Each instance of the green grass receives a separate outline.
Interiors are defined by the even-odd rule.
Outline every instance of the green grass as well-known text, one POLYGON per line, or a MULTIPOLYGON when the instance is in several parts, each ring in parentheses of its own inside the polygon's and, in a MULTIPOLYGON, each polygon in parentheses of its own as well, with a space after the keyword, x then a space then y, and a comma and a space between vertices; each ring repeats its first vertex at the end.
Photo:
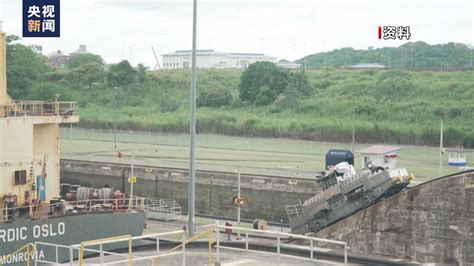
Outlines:
MULTIPOLYGON (((325 153, 331 148, 351 149, 349 143, 320 142, 288 139, 248 138, 227 136, 211 134, 197 134, 197 168, 201 169, 234 172, 239 166, 243 172, 279 175, 284 176, 313 178, 316 171, 321 171, 324 167, 325 153)), ((136 163, 170 167, 176 167, 185 168, 189 167, 189 136, 185 134, 174 134, 122 131, 117 134, 118 148, 127 157, 120 162, 130 163, 129 155, 134 151, 136 163)), ((111 130, 89 130, 73 128, 72 141, 70 141, 70 128, 62 128, 61 133, 61 146, 62 158, 70 158, 101 161, 118 162, 116 155, 117 151, 113 149, 113 135, 111 130)), ((438 155, 439 147, 417 146, 408 146, 402 145, 403 149, 399 152, 400 158, 397 165, 405 167, 421 181, 438 176, 438 155)), ((443 175, 456 172, 460 169, 447 166, 447 155, 444 155, 443 175)), ((355 144, 356 151, 371 145, 372 144, 355 144)), ((356 156, 356 169, 361 167, 361 159, 356 156)), ((472 167, 474 161, 474 157, 470 153, 468 160, 472 167)))
MULTIPOLYGON (((237 136, 289 138, 320 141, 346 142, 351 140, 352 122, 352 91, 354 90, 356 109, 356 129, 358 142, 367 143, 390 143, 437 146, 439 137, 439 125, 442 115, 445 120, 445 142, 447 146, 462 145, 466 147, 474 147, 474 75, 470 72, 412 72, 386 71, 306 70, 313 91, 311 95, 300 100, 294 109, 285 109, 273 104, 261 107, 247 105, 240 101, 238 87, 241 70, 200 70, 198 77, 198 91, 219 87, 229 89, 233 97, 230 104, 219 108, 199 107, 197 117, 197 131, 201 133, 214 133, 237 136)), ((124 89, 118 93, 117 124, 121 129, 177 133, 189 131, 189 72, 177 70, 152 73, 153 79, 141 89, 135 91, 124 89), (174 107, 170 110, 163 109, 170 105, 174 107)), ((113 100, 115 96, 113 90, 104 89, 95 91, 79 92, 75 96, 81 103, 81 126, 111 128, 113 121, 113 100)))

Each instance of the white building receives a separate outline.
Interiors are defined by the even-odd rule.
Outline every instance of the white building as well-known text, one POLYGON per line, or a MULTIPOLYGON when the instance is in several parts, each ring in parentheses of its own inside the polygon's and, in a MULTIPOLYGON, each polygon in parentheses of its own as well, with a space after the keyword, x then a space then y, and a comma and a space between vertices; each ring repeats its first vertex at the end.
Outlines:
MULTIPOLYGON (((259 61, 276 62, 276 58, 259 53, 233 53, 217 52, 213 50, 196 50, 196 63, 197 68, 244 68, 251 64, 259 61)), ((190 68, 191 64, 192 50, 179 50, 172 53, 163 54, 163 69, 169 69, 190 68)))

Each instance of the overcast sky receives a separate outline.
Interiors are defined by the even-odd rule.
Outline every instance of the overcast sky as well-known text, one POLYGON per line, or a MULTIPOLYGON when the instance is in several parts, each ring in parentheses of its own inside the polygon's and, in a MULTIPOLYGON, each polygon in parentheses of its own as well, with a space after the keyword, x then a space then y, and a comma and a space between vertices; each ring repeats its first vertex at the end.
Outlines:
MULTIPOLYGON (((473 43, 474 15, 473 1, 466 0, 442 1, 413 0, 381 1, 373 0, 359 1, 323 0, 212 0, 198 1, 198 49, 212 49, 225 52, 263 52, 281 59, 296 60, 308 54, 344 47, 353 47, 357 49, 365 49, 369 47, 397 46, 407 41, 390 41, 377 39, 377 27, 387 25, 411 27, 411 41, 424 41, 432 44, 452 42, 473 43)), ((124 59, 131 60, 134 65, 140 62, 152 67, 156 64, 150 46, 154 46, 158 54, 191 48, 192 30, 192 0, 61 0, 61 38, 24 38, 21 43, 42 45, 44 53, 60 50, 67 52, 77 50, 79 44, 86 44, 89 51, 99 54, 110 64, 124 59)), ((3 27, 7 33, 21 36, 22 18, 22 0, 0 0, 0 20, 4 20, 3 27)))

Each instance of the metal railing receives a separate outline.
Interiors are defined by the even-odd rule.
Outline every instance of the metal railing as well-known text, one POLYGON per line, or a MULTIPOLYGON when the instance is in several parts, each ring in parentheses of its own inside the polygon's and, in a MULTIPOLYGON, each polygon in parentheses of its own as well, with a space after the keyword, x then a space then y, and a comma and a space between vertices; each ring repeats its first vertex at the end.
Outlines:
POLYGON ((6 105, 0 105, 0 113, 5 117, 32 116, 71 116, 77 108, 77 102, 53 101, 14 101, 6 105))
POLYGON ((18 254, 23 253, 23 250, 27 250, 26 251, 22 257, 24 257, 25 265, 28 266, 30 265, 30 261, 34 259, 33 257, 36 251, 36 247, 33 243, 28 243, 23 246, 12 253, 2 257, 0 257, 0 265, 9 264, 11 263, 10 260, 15 260, 13 257, 18 254))
POLYGON ((48 218, 46 217, 64 216, 81 213, 90 213, 104 211, 146 211, 147 199, 142 197, 137 197, 135 196, 131 198, 103 199, 94 199, 75 201, 66 201, 49 204, 42 203, 29 206, 17 207, 0 209, 0 223, 25 220, 39 219, 48 218), (28 210, 29 214, 21 217, 16 217, 16 214, 21 210, 28 210), (61 212, 54 212, 54 208, 61 208, 61 212))
POLYGON ((249 233, 257 234, 267 236, 276 237, 277 259, 277 265, 280 265, 282 256, 289 257, 294 257, 293 255, 285 254, 281 253, 281 248, 284 243, 282 243, 281 238, 283 237, 295 239, 302 239, 310 242, 310 256, 309 260, 314 261, 314 244, 319 242, 320 243, 337 245, 343 247, 344 265, 348 265, 348 247, 347 242, 325 239, 307 236, 303 235, 299 235, 275 231, 265 230, 260 230, 238 227, 229 226, 221 225, 217 222, 217 223, 209 226, 213 227, 217 237, 216 242, 216 260, 220 263, 220 249, 243 251, 257 253, 263 253, 267 254, 270 252, 257 250, 253 250, 249 248, 249 233), (242 234, 245 234, 245 240, 244 238, 245 248, 222 246, 220 242, 220 232, 227 230, 237 231, 242 234))
POLYGON ((309 247, 305 246, 302 248, 306 249, 309 248, 309 258, 301 258, 299 259, 314 261, 316 248, 313 246, 318 243, 335 245, 343 248, 344 265, 348 264, 348 247, 346 242, 292 234, 275 231, 263 230, 258 230, 246 228, 220 225, 217 221, 215 224, 211 224, 203 227, 205 231, 200 232, 190 239, 186 239, 186 232, 182 230, 132 237, 127 235, 88 241, 83 242, 79 244, 69 246, 40 242, 35 242, 35 246, 38 251, 43 247, 52 247, 55 253, 43 259, 35 258, 35 266, 39 263, 49 265, 60 263, 59 254, 60 249, 65 249, 69 251, 69 264, 74 265, 76 259, 81 266, 86 264, 83 258, 84 252, 88 252, 88 256, 94 254, 98 255, 99 265, 134 265, 140 262, 147 262, 153 265, 158 265, 158 259, 166 256, 181 255, 182 257, 181 261, 183 266, 186 265, 186 246, 192 242, 207 236, 208 246, 208 262, 211 266, 213 261, 220 262, 221 250, 229 250, 245 252, 250 252, 262 254, 271 254, 275 251, 265 251, 253 249, 249 246, 250 239, 249 236, 262 235, 268 238, 276 238, 276 245, 277 265, 281 264, 281 257, 288 257, 295 258, 294 255, 286 254, 280 250, 288 244, 283 243, 282 238, 302 239, 310 243, 309 247), (243 248, 226 246, 221 243, 221 233, 228 232, 227 230, 233 230, 245 235, 245 239, 242 240, 243 248), (138 254, 133 251, 132 244, 134 241, 143 239, 154 240, 156 248, 153 252, 144 254, 138 254), (111 252, 104 249, 104 245, 116 244, 121 242, 127 242, 128 252, 122 253, 111 252), (165 250, 160 250, 160 240, 169 240, 172 235, 179 244, 172 248, 165 250), (213 244, 215 249, 215 256, 212 255, 213 244), (107 261, 104 259, 107 254, 107 261))
MULTIPOLYGON (((186 264, 185 254, 186 244, 195 240, 195 238, 186 240, 186 235, 184 230, 174 231, 133 237, 129 235, 119 236, 100 239, 87 241, 77 244, 68 246, 42 242, 35 242, 36 249, 40 250, 44 247, 54 247, 54 256, 50 256, 43 259, 35 259, 35 266, 39 263, 50 265, 55 265, 61 262, 59 258, 59 253, 61 249, 65 249, 69 251, 69 255, 68 259, 69 265, 74 265, 76 259, 80 266, 89 264, 84 261, 84 252, 88 252, 88 255, 99 254, 99 265, 133 265, 139 262, 144 261, 151 262, 152 265, 157 265, 159 258, 176 255, 182 255, 182 266, 186 264), (132 246, 135 241, 144 240, 154 239, 156 246, 156 254, 141 256, 134 254, 132 246), (170 240, 169 236, 177 236, 181 243, 175 247, 164 251, 160 250, 160 240, 170 240), (110 244, 114 244, 127 241, 128 252, 122 253, 112 252, 105 250, 104 246, 110 244), (106 256, 108 256, 108 261, 104 261, 106 256), (95 246, 97 248, 86 248, 95 246)), ((199 237, 203 235, 200 233, 199 237)))
POLYGON ((300 200, 298 199, 297 201, 292 204, 286 205, 285 210, 286 208, 287 215, 289 218, 290 219, 302 214, 303 214, 304 211, 303 206, 300 200))
POLYGON ((163 219, 167 221, 175 220, 181 217, 182 211, 181 207, 177 201, 173 199, 155 198, 147 198, 145 209, 149 214, 150 212, 149 218, 163 219))

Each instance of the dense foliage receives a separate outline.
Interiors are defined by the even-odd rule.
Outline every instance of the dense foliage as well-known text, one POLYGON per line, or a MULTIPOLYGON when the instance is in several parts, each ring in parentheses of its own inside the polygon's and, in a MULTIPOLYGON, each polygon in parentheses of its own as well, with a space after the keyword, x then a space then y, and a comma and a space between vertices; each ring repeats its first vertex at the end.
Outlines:
MULTIPOLYGON (((396 70, 319 70, 289 71, 280 69, 272 64, 256 64, 245 70, 198 70, 198 105, 197 132, 211 132, 224 134, 269 137, 283 137, 331 141, 350 141, 352 124, 352 104, 354 96, 356 119, 356 141, 361 142, 378 142, 437 145, 439 137, 439 123, 441 118, 445 118, 445 144, 474 147, 474 77, 472 72, 413 72, 396 70), (250 74, 254 69, 258 74, 250 74), (277 72, 280 76, 272 77, 277 72)), ((53 98, 59 92, 62 100, 76 100, 80 105, 81 125, 91 127, 112 127, 114 112, 116 107, 118 129, 149 130, 167 132, 187 132, 189 128, 189 100, 190 70, 148 71, 144 66, 132 67, 126 61, 106 66, 98 57, 78 58, 73 65, 58 69, 49 68, 47 60, 36 48, 26 47, 12 40, 8 45, 7 64, 9 94, 14 98, 45 100, 53 98)))
POLYGON ((325 62, 327 67, 338 68, 349 67, 357 64, 366 63, 377 63, 392 68, 414 69, 435 70, 464 69, 472 69, 472 49, 464 44, 451 42, 446 44, 431 45, 421 42, 408 43, 404 44, 399 47, 387 47, 374 49, 372 46, 365 50, 356 50, 352 48, 347 48, 337 49, 329 52, 310 55, 296 61, 308 67, 323 67, 325 62))

